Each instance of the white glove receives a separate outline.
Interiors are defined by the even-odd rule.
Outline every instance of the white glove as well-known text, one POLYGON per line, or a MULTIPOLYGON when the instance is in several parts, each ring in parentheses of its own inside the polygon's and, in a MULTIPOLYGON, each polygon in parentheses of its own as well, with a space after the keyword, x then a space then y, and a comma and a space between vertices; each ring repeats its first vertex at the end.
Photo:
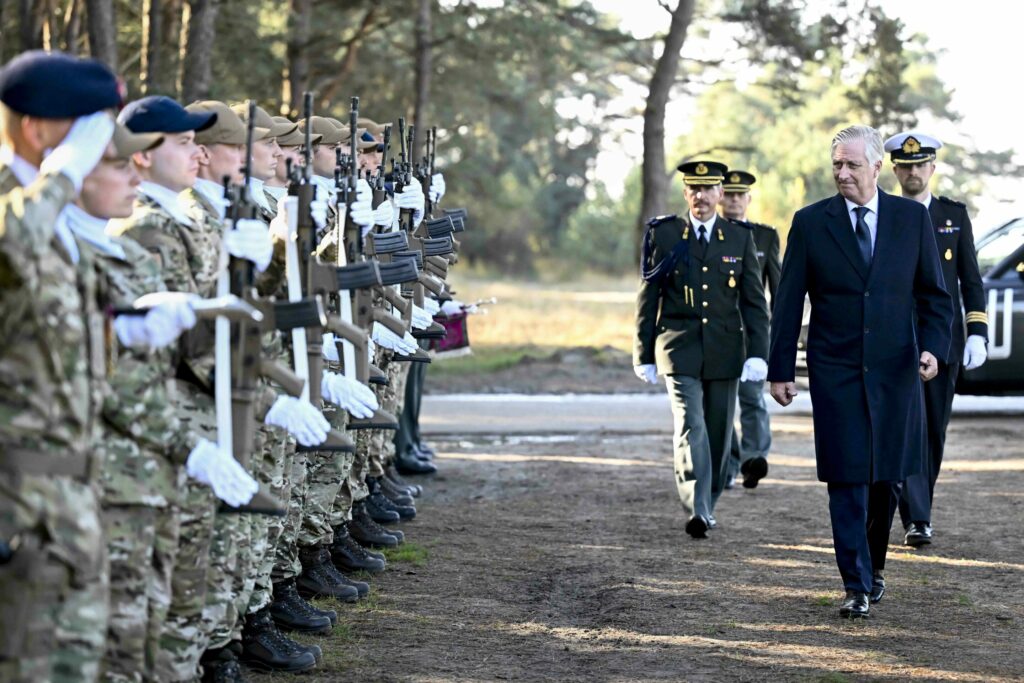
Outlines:
POLYGON ((356 381, 336 373, 324 371, 321 384, 323 395, 327 400, 344 409, 357 418, 370 418, 379 407, 376 397, 369 388, 356 381))
POLYGON ((269 225, 269 234, 274 239, 282 241, 286 241, 295 225, 297 225, 297 198, 293 196, 285 196, 278 202, 278 213, 271 221, 269 225))
POLYGON ((385 199, 374 211, 374 225, 387 226, 391 226, 394 218, 394 206, 390 199, 385 199))
POLYGON ((439 313, 441 308, 439 303, 435 299, 428 297, 424 297, 424 308, 429 315, 433 317, 439 313))
POLYGON ((333 362, 340 362, 340 360, 337 349, 336 339, 333 333, 324 333, 322 336, 322 355, 324 359, 333 362))
POLYGON ((372 206, 372 190, 365 179, 359 178, 357 182, 356 199, 349 208, 349 213, 353 222, 365 228, 374 226, 376 220, 376 216, 372 206))
POLYGON ((76 190, 80 190, 84 178, 96 167, 103 155, 113 135, 115 123, 112 117, 105 110, 77 118, 59 145, 45 157, 40 167, 40 173, 62 173, 72 181, 76 190))
POLYGON ((203 484, 210 486, 217 497, 229 505, 236 507, 248 503, 259 489, 259 485, 232 456, 213 443, 205 439, 201 439, 189 455, 186 462, 186 471, 189 476, 203 484))
POLYGON ((309 447, 321 444, 326 440, 330 428, 329 424, 320 411, 313 407, 309 402, 290 396, 279 396, 266 415, 264 422, 269 425, 283 428, 291 434, 301 445, 309 447))
POLYGON ((440 201, 444 195, 446 190, 443 174, 440 173, 436 173, 431 176, 430 192, 431 196, 431 201, 435 203, 440 201))
POLYGON ((448 317, 462 313, 464 309, 464 304, 457 300, 451 299, 440 305, 440 312, 444 315, 448 317))
POLYGON ((235 223, 234 228, 226 231, 223 240, 224 246, 232 256, 252 261, 260 272, 264 271, 268 266, 273 256, 273 243, 269 231, 260 220, 252 219, 240 219, 235 223))
POLYGON ((328 203, 323 200, 315 200, 310 203, 311 216, 317 229, 323 229, 327 223, 328 211, 328 203))
POLYGON ((650 384, 657 384, 657 372, 656 365, 652 364, 633 365, 635 375, 641 380, 650 384))
POLYGON ((399 337, 390 330, 378 322, 374 322, 371 333, 371 337, 372 341, 387 349, 406 355, 415 353, 417 346, 414 339, 407 333, 403 337, 399 337))
POLYGON ((376 346, 375 342, 371 339, 367 339, 367 352, 368 358, 372 361, 376 353, 376 346))
POLYGON ((740 381, 755 382, 762 382, 766 379, 768 370, 766 361, 760 358, 750 358, 744 363, 740 379, 740 381))
POLYGON ((414 329, 420 330, 427 329, 433 322, 432 317, 426 310, 413 304, 412 317, 412 325, 414 329))
POLYGON ((967 338, 964 353, 963 362, 965 370, 973 370, 983 365, 987 359, 987 352, 986 341, 984 337, 979 335, 969 335, 967 338))
POLYGON ((121 343, 127 347, 161 349, 175 342, 182 333, 192 328, 196 322, 196 317, 188 299, 188 294, 176 299, 169 299, 152 307, 144 316, 128 315, 118 316, 114 322, 114 328, 121 343))
POLYGON ((400 209, 409 209, 413 210, 413 220, 414 226, 418 226, 422 220, 424 212, 425 198, 419 181, 412 177, 409 185, 404 186, 402 190, 395 195, 395 204, 400 209))

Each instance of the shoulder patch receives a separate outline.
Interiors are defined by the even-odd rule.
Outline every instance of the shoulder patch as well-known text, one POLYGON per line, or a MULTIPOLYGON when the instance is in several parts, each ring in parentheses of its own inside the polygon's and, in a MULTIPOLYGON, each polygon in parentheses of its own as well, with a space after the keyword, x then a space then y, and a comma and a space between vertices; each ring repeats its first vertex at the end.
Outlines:
POLYGON ((957 207, 966 208, 966 204, 962 202, 943 196, 939 196, 938 199, 943 202, 957 207))
POLYGON ((676 218, 677 216, 674 214, 669 214, 651 218, 645 223, 649 227, 653 227, 658 225, 662 223, 676 218))

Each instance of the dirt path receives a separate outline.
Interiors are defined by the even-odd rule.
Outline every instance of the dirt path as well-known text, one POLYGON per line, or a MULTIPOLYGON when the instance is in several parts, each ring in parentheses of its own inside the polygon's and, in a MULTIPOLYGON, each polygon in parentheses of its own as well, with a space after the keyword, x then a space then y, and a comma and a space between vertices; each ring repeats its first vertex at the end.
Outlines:
POLYGON ((474 437, 470 440, 436 440, 443 474, 427 481, 418 519, 403 526, 410 543, 384 576, 374 580, 375 597, 356 608, 340 608, 342 625, 325 641, 326 666, 303 681, 627 681, 897 680, 974 681, 1024 680, 1024 421, 1019 418, 962 418, 953 423, 935 517, 936 544, 921 553, 903 549, 894 531, 887 574, 888 594, 866 623, 841 620, 836 616, 841 587, 832 554, 824 486, 815 481, 808 417, 776 417, 772 470, 759 489, 726 491, 716 511, 720 526, 706 542, 686 537, 672 480, 667 435, 590 434, 552 439, 474 437))

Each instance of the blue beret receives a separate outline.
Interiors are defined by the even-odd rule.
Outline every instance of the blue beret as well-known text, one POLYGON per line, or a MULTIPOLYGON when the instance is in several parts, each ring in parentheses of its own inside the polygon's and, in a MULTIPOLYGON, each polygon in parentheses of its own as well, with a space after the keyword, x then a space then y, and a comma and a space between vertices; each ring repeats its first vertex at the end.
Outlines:
POLYGON ((122 102, 121 88, 115 75, 107 66, 98 60, 78 58, 64 53, 33 50, 21 54, 0 68, 0 101, 14 111, 24 115, 42 118, 75 118, 106 109, 116 109, 122 102))
POLYGON ((145 133, 152 132, 173 133, 206 130, 217 121, 217 112, 190 112, 173 99, 166 96, 148 96, 128 103, 118 116, 118 121, 135 133, 145 133))

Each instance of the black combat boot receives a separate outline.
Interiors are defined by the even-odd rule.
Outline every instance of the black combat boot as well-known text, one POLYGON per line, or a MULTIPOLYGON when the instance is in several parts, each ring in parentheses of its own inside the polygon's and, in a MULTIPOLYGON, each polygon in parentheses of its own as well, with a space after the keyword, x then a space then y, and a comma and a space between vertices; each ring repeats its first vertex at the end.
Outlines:
POLYGON ((386 499, 380 492, 378 482, 374 479, 367 477, 365 481, 369 490, 369 496, 362 501, 366 512, 375 522, 383 524, 393 523, 399 521, 401 517, 399 513, 391 508, 386 499))
POLYGON ((408 489, 400 487, 395 484, 386 476, 383 476, 378 479, 382 493, 395 504, 402 505, 415 506, 414 499, 408 489))
POLYGON ((300 548, 299 555, 303 570, 302 574, 296 579, 296 586, 300 595, 306 597, 329 596, 345 602, 356 602, 360 596, 357 589, 336 579, 337 572, 330 562, 324 562, 320 546, 300 548))
POLYGON ((370 588, 368 583, 349 578, 345 576, 334 566, 329 548, 326 545, 321 547, 321 560, 326 574, 339 584, 351 586, 357 590, 359 598, 365 597, 369 594, 370 588))
POLYGON ((203 670, 202 683, 244 683, 245 679, 239 662, 235 652, 231 649, 226 647, 209 650, 203 653, 200 662, 203 670))
POLYGON ((385 548, 398 546, 400 542, 398 538, 389 531, 385 530, 372 519, 366 511, 364 501, 359 501, 353 505, 352 518, 348 525, 351 537, 360 543, 368 546, 385 548))
POLYGON ((269 608, 272 618, 280 630, 308 633, 329 633, 338 616, 333 610, 329 613, 318 610, 299 596, 293 578, 273 584, 274 599, 269 608))
POLYGON ((386 560, 372 556, 368 551, 351 537, 346 523, 334 528, 334 540, 331 547, 331 553, 332 561, 339 570, 347 572, 364 571, 372 573, 378 573, 384 571, 386 564, 386 560))
POLYGON ((249 615, 246 619, 242 635, 242 661, 252 668, 270 671, 302 672, 315 668, 317 660, 314 653, 282 635, 275 625, 268 607, 249 615))
POLYGON ((382 489, 380 478, 373 478, 367 477, 366 482, 370 492, 367 502, 368 509, 375 521, 380 522, 384 521, 374 514, 375 509, 379 511, 383 510, 398 516, 398 520, 408 520, 414 518, 416 514, 415 507, 404 505, 398 505, 385 495, 382 489))
POLYGON ((413 497, 419 497, 422 492, 422 487, 417 484, 411 484, 407 482, 401 477, 394 464, 391 462, 386 470, 385 475, 394 485, 401 489, 407 489, 409 494, 413 497))

